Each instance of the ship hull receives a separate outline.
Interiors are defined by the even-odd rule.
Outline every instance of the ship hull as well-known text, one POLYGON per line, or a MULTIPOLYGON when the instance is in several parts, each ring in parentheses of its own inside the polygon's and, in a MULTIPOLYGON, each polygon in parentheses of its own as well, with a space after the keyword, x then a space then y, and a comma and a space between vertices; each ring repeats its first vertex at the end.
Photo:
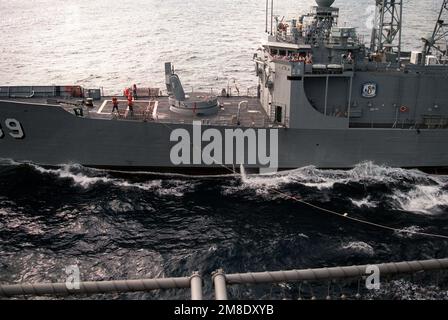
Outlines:
MULTIPOLYGON (((0 158, 31 162, 44 165, 58 165, 70 163, 76 163, 90 167, 194 173, 228 172, 240 168, 238 163, 217 164, 209 165, 191 163, 175 165, 170 157, 175 142, 169 140, 174 129, 184 129, 192 133, 192 124, 169 124, 153 122, 121 121, 77 117, 58 107, 48 105, 30 104, 2 101, 0 105, 0 123, 2 124, 3 136, 0 140, 0 158), (17 119, 23 128, 24 138, 14 139, 5 126, 6 119, 17 119)), ((383 129, 360 128, 356 129, 290 129, 280 128, 278 132, 278 169, 292 169, 311 165, 324 169, 350 168, 361 162, 370 161, 380 165, 408 168, 448 168, 448 153, 446 153, 447 130, 383 129)), ((239 127, 206 126, 220 131, 239 127)), ((257 164, 244 164, 249 170, 261 167, 257 164)))

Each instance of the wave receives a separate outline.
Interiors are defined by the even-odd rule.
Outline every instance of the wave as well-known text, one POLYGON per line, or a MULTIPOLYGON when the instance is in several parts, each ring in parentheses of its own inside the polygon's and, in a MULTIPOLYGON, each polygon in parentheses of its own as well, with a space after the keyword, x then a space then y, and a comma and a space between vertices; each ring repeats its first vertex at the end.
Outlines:
POLYGON ((191 190, 204 179, 219 179, 220 188, 224 196, 244 194, 248 192, 269 199, 283 196, 271 191, 276 190, 289 194, 293 192, 295 196, 304 197, 308 200, 326 202, 330 199, 335 198, 348 200, 354 209, 373 209, 386 205, 392 209, 426 215, 446 213, 448 208, 448 176, 430 175, 417 170, 410 170, 377 165, 371 162, 366 162, 359 164, 350 170, 322 170, 312 166, 273 174, 255 175, 246 173, 243 166, 240 175, 191 176, 179 174, 164 174, 144 171, 136 172, 87 168, 77 164, 68 164, 49 169, 32 163, 25 164, 5 159, 0 159, 0 165, 13 166, 28 166, 42 174, 49 174, 61 179, 68 179, 72 181, 73 185, 85 189, 101 184, 127 189, 131 188, 154 192, 161 196, 169 195, 182 197, 187 190, 191 190))
POLYGON ((395 235, 401 238, 413 238, 420 233, 426 232, 425 231, 422 227, 416 226, 409 226, 411 227, 406 227, 399 230, 395 232, 395 235))
POLYGON ((393 209, 422 214, 434 214, 446 212, 448 205, 448 176, 426 174, 418 170, 403 169, 377 165, 371 162, 364 162, 349 170, 323 170, 310 166, 294 170, 282 172, 271 175, 241 175, 241 185, 224 187, 223 194, 231 194, 247 190, 253 190, 257 195, 272 197, 272 190, 283 189, 287 194, 288 188, 297 187, 305 187, 302 195, 307 195, 319 193, 324 194, 335 192, 337 187, 351 187, 345 192, 362 191, 359 195, 343 195, 357 208, 376 208, 386 201, 393 209), (383 192, 375 192, 379 187, 383 192))
POLYGON ((23 166, 28 167, 43 175, 51 175, 57 179, 70 180, 74 186, 87 190, 92 188, 97 185, 101 184, 126 189, 138 189, 144 191, 150 191, 154 192, 160 196, 169 196, 182 197, 185 191, 193 187, 191 182, 173 179, 166 180, 158 179, 153 179, 142 182, 137 182, 130 179, 116 178, 111 175, 112 172, 107 170, 88 168, 78 164, 67 164, 51 168, 45 168, 39 165, 29 162, 21 163, 6 159, 0 159, 0 165, 7 166, 23 166))
MULTIPOLYGON (((149 176, 160 177, 168 179, 173 178, 179 178, 191 180, 208 179, 218 178, 219 179, 240 177, 240 173, 229 173, 210 175, 212 174, 202 175, 196 175, 177 173, 164 172, 148 171, 135 171, 111 169, 102 169, 90 167, 86 167, 82 165, 74 163, 68 164, 60 164, 54 167, 61 167, 70 166, 75 167, 82 168, 87 171, 94 173, 103 174, 122 174, 128 176, 149 176)), ((22 166, 26 165, 40 167, 44 169, 45 168, 41 166, 29 161, 19 162, 9 159, 0 158, 0 166, 22 166)))
POLYGON ((370 245, 364 242, 357 241, 353 241, 348 243, 341 246, 342 251, 347 251, 350 253, 362 254, 364 255, 373 256, 375 252, 374 253, 374 248, 370 245))
POLYGON ((439 184, 446 184, 448 181, 448 176, 439 176, 429 175, 417 170, 403 169, 377 165, 371 162, 364 162, 357 165, 352 170, 328 170, 318 169, 314 166, 309 166, 298 169, 282 172, 271 175, 249 175, 244 177, 243 181, 246 186, 253 187, 278 187, 284 184, 293 183, 299 183, 305 186, 314 187, 320 190, 332 188, 336 183, 343 184, 351 182, 355 182, 367 184, 380 183, 387 183, 418 182, 433 182, 439 184))
POLYGON ((73 172, 74 170, 78 171, 81 170, 85 171, 85 168, 79 165, 75 164, 68 165, 64 165, 60 168, 56 169, 47 169, 37 165, 33 164, 27 164, 37 171, 43 174, 50 174, 62 179, 68 179, 72 180, 74 185, 87 189, 94 185, 99 183, 110 184, 115 184, 120 182, 113 179, 109 178, 105 176, 89 176, 82 172, 73 172))
POLYGON ((406 211, 410 211, 425 214, 432 214, 443 213, 448 206, 448 192, 440 185, 417 185, 407 192, 402 192, 398 191, 390 197, 396 202, 398 207, 406 211))
POLYGON ((350 200, 353 204, 354 205, 359 208, 373 208, 377 207, 378 203, 379 202, 373 201, 372 202, 371 197, 367 197, 359 200, 355 200, 350 198, 350 200))

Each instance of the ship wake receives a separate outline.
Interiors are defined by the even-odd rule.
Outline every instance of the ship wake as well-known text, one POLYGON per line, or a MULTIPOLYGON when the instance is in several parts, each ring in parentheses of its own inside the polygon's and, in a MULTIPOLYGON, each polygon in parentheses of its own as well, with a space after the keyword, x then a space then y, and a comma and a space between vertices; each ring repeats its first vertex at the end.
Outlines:
POLYGON ((137 190, 141 192, 151 192, 160 196, 171 196, 182 197, 187 192, 194 192, 195 186, 208 179, 219 181, 222 195, 227 196, 243 195, 251 199, 263 198, 267 200, 274 200, 282 198, 284 193, 317 204, 337 203, 345 209, 364 210, 387 209, 429 215, 448 213, 448 176, 438 175, 430 175, 417 170, 410 170, 377 165, 371 162, 366 162, 359 164, 351 170, 322 170, 311 166, 270 175, 256 175, 248 174, 241 168, 241 175, 235 175, 208 177, 192 177, 180 175, 160 174, 148 172, 125 172, 87 168, 77 164, 68 164, 53 168, 47 168, 31 163, 19 163, 9 160, 0 160, 0 166, 9 168, 20 167, 30 169, 35 173, 61 181, 69 182, 72 186, 88 191, 100 186, 107 186, 123 190, 137 190))
POLYGON ((448 176, 438 175, 430 175, 417 170, 410 170, 377 165, 371 162, 364 162, 349 170, 322 170, 312 166, 270 175, 241 175, 241 183, 224 187, 223 193, 228 195, 247 190, 249 196, 254 193, 258 196, 273 199, 283 197, 277 191, 283 192, 290 196, 294 196, 320 203, 324 203, 336 200, 341 201, 348 199, 350 205, 356 209, 371 209, 385 206, 389 209, 411 212, 421 214, 437 214, 448 212, 448 176))
POLYGON ((50 168, 45 167, 29 162, 25 163, 21 163, 10 160, 1 160, 0 165, 4 167, 15 168, 20 167, 26 171, 31 170, 35 173, 39 174, 43 177, 50 177, 57 180, 70 183, 72 187, 80 188, 85 192, 91 191, 96 187, 102 187, 106 186, 124 190, 137 190, 143 192, 153 192, 159 196, 169 196, 182 197, 186 189, 191 189, 192 183, 172 178, 168 179, 155 179, 151 176, 123 175, 121 176, 116 173, 105 170, 88 168, 78 164, 67 164, 50 168))

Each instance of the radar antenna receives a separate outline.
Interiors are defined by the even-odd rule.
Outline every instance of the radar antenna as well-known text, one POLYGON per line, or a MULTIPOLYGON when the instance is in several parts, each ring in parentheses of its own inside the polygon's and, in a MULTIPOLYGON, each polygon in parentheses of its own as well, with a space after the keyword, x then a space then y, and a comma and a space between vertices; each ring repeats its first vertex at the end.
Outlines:
POLYGON ((402 18, 403 0, 376 0, 375 24, 372 31, 371 46, 371 52, 397 53, 397 61, 400 61, 401 53, 402 18))
POLYGON ((423 56, 422 63, 425 65, 426 57, 430 55, 438 55, 439 61, 443 61, 447 62, 448 58, 448 20, 448 4, 448 0, 443 0, 443 2, 440 11, 432 36, 428 38, 423 38, 424 44, 423 56))

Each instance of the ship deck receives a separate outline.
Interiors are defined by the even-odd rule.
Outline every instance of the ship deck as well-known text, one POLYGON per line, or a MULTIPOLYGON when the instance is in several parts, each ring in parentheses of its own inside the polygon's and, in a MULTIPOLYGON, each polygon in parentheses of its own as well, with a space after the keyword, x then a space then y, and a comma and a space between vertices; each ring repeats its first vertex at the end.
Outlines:
MULTIPOLYGON (((244 127, 264 127, 275 126, 270 121, 268 116, 258 99, 254 97, 219 97, 218 101, 220 106, 218 113, 214 115, 208 116, 194 114, 186 115, 177 113, 170 110, 169 100, 167 96, 151 98, 143 98, 139 99, 134 102, 134 111, 132 115, 127 106, 127 101, 125 97, 118 97, 119 107, 119 112, 112 113, 112 97, 103 97, 99 100, 95 100, 93 107, 83 107, 84 117, 107 120, 124 121, 137 121, 186 124, 195 121, 201 121, 206 125, 229 126, 238 125, 238 107, 241 102, 247 101, 247 104, 243 104, 240 113, 239 124, 244 127)), ((48 99, 44 98, 11 98, 6 100, 43 104, 58 104, 68 112, 75 114, 75 109, 81 107, 79 98, 66 98, 58 99, 52 98, 48 99)))

